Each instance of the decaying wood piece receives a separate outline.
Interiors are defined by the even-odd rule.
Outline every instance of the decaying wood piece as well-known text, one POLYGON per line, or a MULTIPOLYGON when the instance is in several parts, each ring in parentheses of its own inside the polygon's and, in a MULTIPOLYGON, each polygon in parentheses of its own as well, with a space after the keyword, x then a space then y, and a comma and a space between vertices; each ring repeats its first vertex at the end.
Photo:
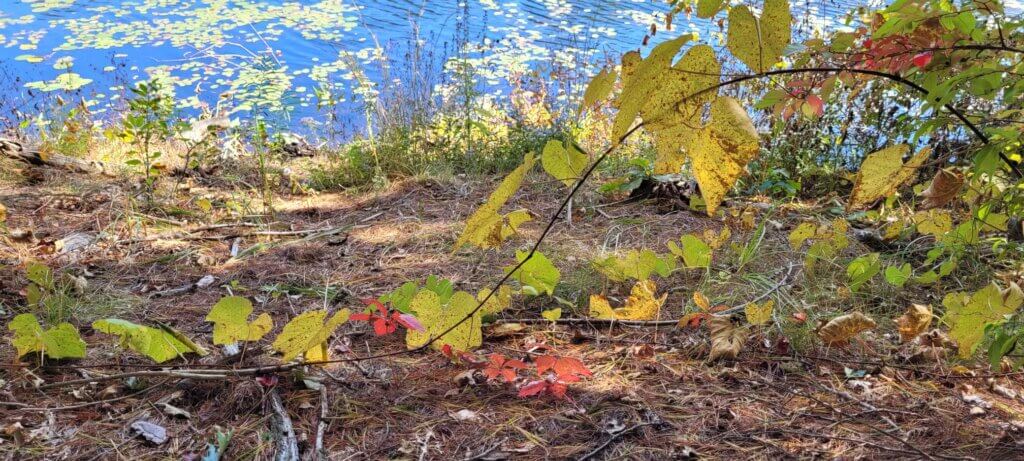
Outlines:
POLYGON ((289 416, 281 398, 275 387, 269 391, 270 403, 273 414, 271 420, 273 427, 273 432, 277 447, 276 452, 274 457, 275 461, 299 461, 300 459, 296 435, 293 428, 292 422, 289 416))
POLYGON ((0 138, 0 156, 11 158, 37 166, 51 166, 91 174, 109 174, 102 163, 98 162, 87 161, 56 153, 46 153, 31 147, 27 147, 18 141, 6 138, 0 138))

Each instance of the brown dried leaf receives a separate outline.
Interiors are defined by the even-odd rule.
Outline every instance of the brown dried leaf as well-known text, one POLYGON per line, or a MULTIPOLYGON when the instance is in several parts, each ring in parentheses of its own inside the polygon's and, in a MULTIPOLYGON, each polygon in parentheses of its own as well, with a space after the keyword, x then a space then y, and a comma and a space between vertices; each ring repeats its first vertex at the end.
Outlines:
POLYGON ((936 174, 929 187, 919 195, 925 199, 922 203, 922 209, 928 209, 941 207, 951 202, 957 197, 964 183, 964 176, 958 172, 952 172, 945 169, 940 169, 936 174))
POLYGON ((848 314, 834 318, 819 329, 817 334, 828 344, 841 344, 845 343, 861 332, 874 328, 876 325, 875 321, 859 312, 848 314))
POLYGON ((896 319, 899 333, 901 338, 901 342, 906 342, 912 340, 927 330, 931 323, 932 319, 932 307, 929 305, 913 304, 904 315, 896 319))
POLYGON ((714 361, 724 359, 728 360, 735 359, 738 355, 747 339, 748 329, 737 326, 730 317, 724 316, 712 316, 708 322, 708 326, 711 338, 711 348, 709 360, 714 361))

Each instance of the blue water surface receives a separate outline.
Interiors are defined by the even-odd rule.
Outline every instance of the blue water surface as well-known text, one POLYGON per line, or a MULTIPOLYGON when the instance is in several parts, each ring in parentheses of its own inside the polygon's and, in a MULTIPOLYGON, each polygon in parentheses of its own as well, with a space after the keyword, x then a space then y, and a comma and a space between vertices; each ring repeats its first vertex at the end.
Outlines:
MULTIPOLYGON (((475 92, 500 100, 523 75, 536 75, 578 83, 628 50, 648 49, 660 41, 691 30, 716 47, 723 45, 718 17, 709 21, 681 15, 674 19, 671 31, 659 30, 651 37, 652 25, 663 30, 669 6, 664 0, 395 0, 389 1, 343 0, 0 0, 0 120, 9 127, 52 104, 55 94, 65 100, 84 101, 95 117, 114 117, 125 98, 125 85, 157 77, 175 90, 180 110, 193 115, 204 109, 240 115, 256 113, 271 116, 298 130, 334 113, 333 121, 359 129, 368 103, 373 107, 385 93, 425 94, 432 98, 454 98, 459 84, 470 80, 475 92)), ((852 3, 823 0, 793 2, 797 26, 806 34, 843 20, 852 3)), ((579 84, 556 86, 547 97, 557 101, 569 100, 579 93, 579 84)))

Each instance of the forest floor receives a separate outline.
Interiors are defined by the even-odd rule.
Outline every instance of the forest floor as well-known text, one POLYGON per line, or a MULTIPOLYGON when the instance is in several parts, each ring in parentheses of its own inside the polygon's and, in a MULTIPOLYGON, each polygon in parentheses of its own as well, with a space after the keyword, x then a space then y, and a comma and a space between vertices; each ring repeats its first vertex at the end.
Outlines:
MULTIPOLYGON (((5 179, 0 186, 0 201, 7 206, 9 236, 0 247, 0 299, 4 324, 24 309, 24 261, 39 260, 78 281, 69 317, 90 347, 87 360, 39 364, 28 356, 19 363, 9 342, 3 341, 4 372, 0 376, 0 457, 7 459, 201 459, 218 431, 233 433, 223 459, 272 459, 276 450, 271 393, 280 393, 306 459, 320 442, 332 460, 353 459, 1024 459, 1024 401, 1021 375, 992 373, 984 366, 963 367, 949 361, 918 363, 902 358, 893 322, 913 296, 934 304, 939 293, 839 295, 833 278, 789 270, 804 257, 788 248, 786 237, 792 225, 830 205, 784 208, 774 214, 758 258, 740 270, 719 269, 702 288, 714 300, 735 305, 767 294, 778 301, 781 316, 799 311, 808 316, 807 325, 756 330, 734 363, 707 363, 708 341, 705 329, 538 321, 541 310, 555 307, 548 298, 518 299, 485 332, 482 350, 524 359, 539 344, 583 361, 595 375, 571 386, 568 400, 518 397, 514 385, 488 383, 437 353, 417 353, 306 370, 319 386, 288 373, 276 378, 244 376, 207 380, 154 376, 43 388, 64 381, 137 370, 148 361, 89 328, 93 319, 113 317, 149 324, 161 321, 208 345, 211 326, 204 319, 211 306, 229 291, 256 300, 256 312, 270 312, 277 328, 306 309, 356 307, 407 282, 438 275, 473 293, 495 282, 511 259, 509 250, 450 252, 465 219, 494 187, 497 180, 408 180, 374 193, 278 196, 272 221, 226 211, 232 201, 248 200, 244 193, 212 186, 192 186, 177 205, 197 215, 168 217, 129 211, 127 182, 43 168, 26 180, 5 179), (855 307, 878 315, 880 327, 847 347, 827 349, 809 340, 815 321, 855 307), (170 438, 158 446, 138 436, 130 426, 140 419, 165 427, 170 438), (209 197, 214 210, 196 213, 196 197, 209 197), (193 285, 207 275, 216 280, 200 289, 193 285)), ((588 265, 591 258, 607 251, 645 247, 659 250, 682 234, 731 225, 735 242, 747 242, 752 232, 738 224, 650 202, 594 208, 597 195, 578 199, 571 228, 563 218, 541 248, 563 272, 558 295, 580 307, 563 311, 563 318, 586 318, 587 297, 599 291, 621 301, 629 286, 608 283, 588 265)), ((376 337, 364 322, 343 324, 329 344, 335 358, 404 350, 400 335, 376 337)), ((510 246, 528 247, 565 194, 536 176, 514 200, 538 216, 510 246)), ((658 281, 659 291, 669 293, 662 317, 679 319, 701 276, 681 271, 658 281)), ((248 351, 237 367, 277 363, 278 359, 260 349, 248 351)), ((219 349, 191 365, 213 364, 223 359, 219 349)))

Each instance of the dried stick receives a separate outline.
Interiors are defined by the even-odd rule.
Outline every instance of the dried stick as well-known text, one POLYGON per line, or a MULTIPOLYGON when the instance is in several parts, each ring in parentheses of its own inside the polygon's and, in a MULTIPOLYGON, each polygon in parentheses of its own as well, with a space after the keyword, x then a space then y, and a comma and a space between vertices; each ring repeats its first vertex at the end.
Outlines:
POLYGON ((297 440, 290 417, 276 388, 272 388, 269 393, 270 395, 270 406, 274 413, 272 416, 272 422, 274 425, 274 435, 277 445, 277 451, 275 455, 275 461, 300 461, 297 440))

